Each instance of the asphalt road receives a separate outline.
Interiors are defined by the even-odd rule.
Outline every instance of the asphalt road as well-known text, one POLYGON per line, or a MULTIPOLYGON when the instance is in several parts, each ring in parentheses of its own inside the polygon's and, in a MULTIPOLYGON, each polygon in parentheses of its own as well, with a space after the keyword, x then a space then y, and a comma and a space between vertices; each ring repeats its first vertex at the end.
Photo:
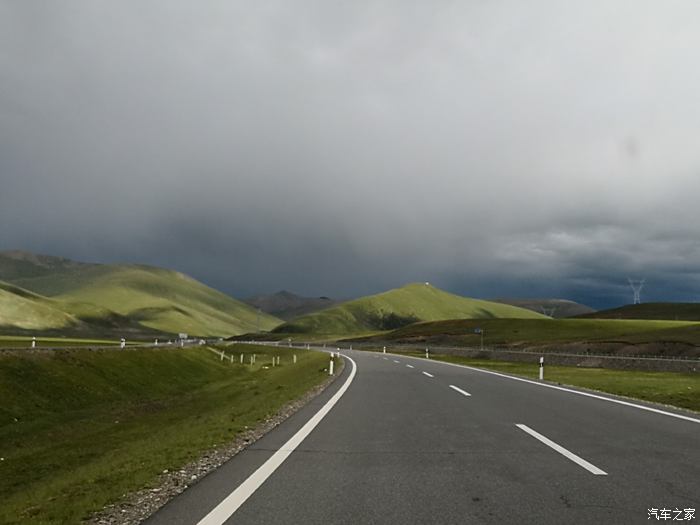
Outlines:
POLYGON ((580 523, 656 523, 648 509, 669 509, 671 518, 688 517, 683 509, 696 509, 694 518, 681 521, 700 524, 700 419, 685 419, 440 362, 346 350, 349 359, 342 375, 328 390, 280 426, 168 504, 146 523, 153 524, 236 524, 491 523, 573 524, 580 523), (338 401, 296 448, 287 442, 333 397, 338 401), (235 490, 263 465, 258 474, 243 487, 235 490), (270 475, 269 466, 276 460, 279 465, 270 475))

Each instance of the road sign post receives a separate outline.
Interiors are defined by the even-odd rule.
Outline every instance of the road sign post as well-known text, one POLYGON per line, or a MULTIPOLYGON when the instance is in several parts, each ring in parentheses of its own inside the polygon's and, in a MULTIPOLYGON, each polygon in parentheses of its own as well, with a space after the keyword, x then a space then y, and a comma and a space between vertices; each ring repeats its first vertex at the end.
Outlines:
POLYGON ((484 330, 481 328, 477 328, 473 330, 475 334, 480 334, 480 347, 482 351, 484 348, 484 330))

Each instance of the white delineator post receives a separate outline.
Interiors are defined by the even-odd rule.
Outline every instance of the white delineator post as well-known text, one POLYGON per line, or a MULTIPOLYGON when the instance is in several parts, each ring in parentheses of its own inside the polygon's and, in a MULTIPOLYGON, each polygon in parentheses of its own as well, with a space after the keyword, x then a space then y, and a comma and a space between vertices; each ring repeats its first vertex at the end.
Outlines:
POLYGON ((539 361, 539 380, 542 381, 543 379, 544 361, 544 357, 542 356, 539 361))
POLYGON ((429 350, 427 347, 425 350, 425 355, 426 359, 429 359, 429 350))
POLYGON ((125 348, 126 342, 125 338, 121 338, 120 343, 120 348, 123 349, 125 348))
POLYGON ((295 365, 297 361, 297 357, 295 353, 293 356, 293 362, 295 365))
POLYGON ((241 354, 240 357, 240 363, 243 364, 244 362, 244 354, 241 354))
POLYGON ((333 375, 334 371, 334 365, 333 356, 331 355, 330 363, 329 368, 329 375, 333 375))
POLYGON ((154 342, 154 345, 157 346, 158 346, 159 341, 158 341, 157 337, 154 342))
POLYGON ((386 353, 386 346, 384 346, 383 349, 383 353, 386 353))
POLYGON ((32 340, 31 346, 32 348, 36 348, 36 337, 33 337, 32 340))

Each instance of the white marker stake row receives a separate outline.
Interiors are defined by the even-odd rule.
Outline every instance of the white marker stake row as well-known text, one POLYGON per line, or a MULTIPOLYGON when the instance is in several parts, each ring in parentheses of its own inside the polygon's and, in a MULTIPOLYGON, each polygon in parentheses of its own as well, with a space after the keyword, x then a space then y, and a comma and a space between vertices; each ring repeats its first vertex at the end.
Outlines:
POLYGON ((461 394, 465 396, 471 396, 471 394, 465 391, 458 387, 453 385, 449 385, 450 388, 461 394))
POLYGON ((427 372, 423 371, 422 374, 426 375, 428 377, 432 378, 435 377, 431 374, 427 372))
POLYGON ((357 368, 355 361, 348 357, 346 358, 352 363, 352 370, 348 378, 338 391, 305 425, 248 478, 198 523, 198 525, 223 525, 238 509, 274 472, 294 451, 314 429, 334 406, 347 390, 355 377, 357 368))
POLYGON ((516 426, 536 439, 558 452, 572 461, 595 475, 607 475, 607 473, 573 453, 564 448, 535 431, 523 424, 516 424, 516 426))

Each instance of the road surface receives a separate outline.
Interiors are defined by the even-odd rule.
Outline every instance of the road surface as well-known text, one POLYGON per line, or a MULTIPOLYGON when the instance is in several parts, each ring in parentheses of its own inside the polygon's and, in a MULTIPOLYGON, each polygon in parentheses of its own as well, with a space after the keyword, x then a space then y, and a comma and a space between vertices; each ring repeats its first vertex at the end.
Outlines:
POLYGON ((651 523, 664 508, 679 522, 700 524, 700 418, 689 413, 637 402, 658 412, 482 371, 437 362, 387 354, 345 351, 346 365, 341 377, 315 400, 270 433, 166 505, 146 522, 150 524, 327 524, 530 523, 534 524, 651 523), (693 519, 686 509, 696 509, 693 519))

